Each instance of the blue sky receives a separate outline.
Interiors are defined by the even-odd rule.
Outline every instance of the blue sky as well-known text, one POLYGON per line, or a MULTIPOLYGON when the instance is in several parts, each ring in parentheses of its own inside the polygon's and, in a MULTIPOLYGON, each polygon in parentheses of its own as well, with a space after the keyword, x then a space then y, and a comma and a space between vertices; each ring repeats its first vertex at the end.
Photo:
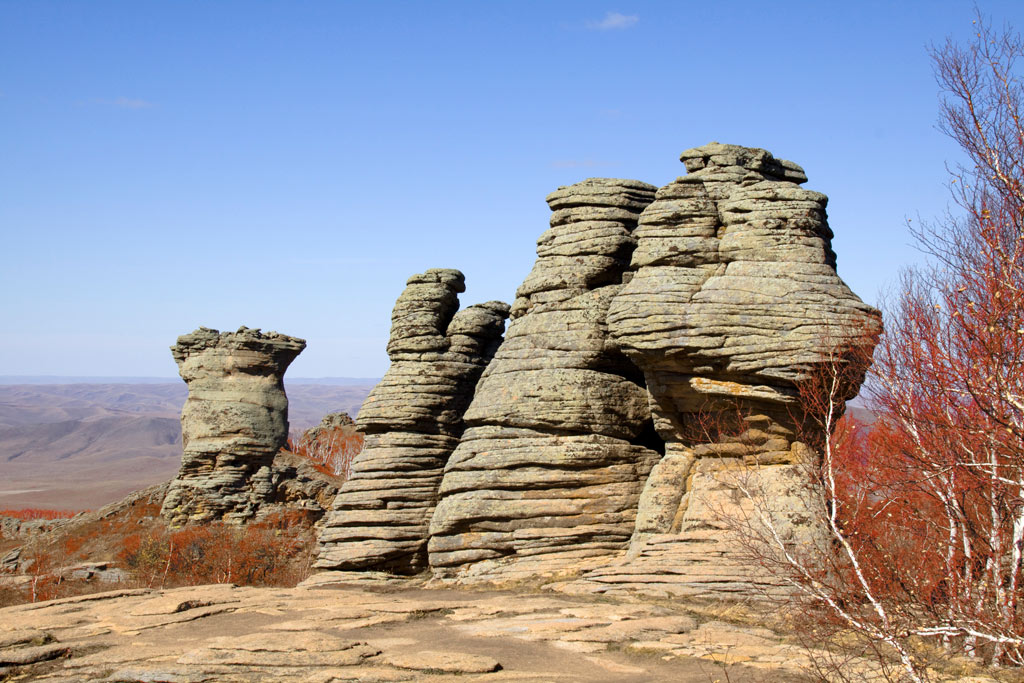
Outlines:
MULTIPOLYGON (((810 188, 826 192, 841 276, 868 302, 920 255, 911 248, 904 220, 937 217, 948 207, 944 163, 958 160, 958 150, 935 129, 938 97, 926 46, 971 35, 971 2, 222 2, 96 2, 0 1, 0 230, 6 258, 0 273, 0 374, 175 376, 168 345, 199 325, 231 330, 242 324, 305 337, 310 345, 288 373, 294 377, 383 375, 390 310, 407 277, 430 267, 456 267, 468 276, 463 303, 511 298, 533 263, 536 238, 548 227, 547 192, 590 176, 636 178, 662 186, 685 172, 678 153, 713 140, 763 147, 806 168, 810 188)), ((1024 28, 1024 2, 987 2, 981 9, 996 20, 1024 28)))

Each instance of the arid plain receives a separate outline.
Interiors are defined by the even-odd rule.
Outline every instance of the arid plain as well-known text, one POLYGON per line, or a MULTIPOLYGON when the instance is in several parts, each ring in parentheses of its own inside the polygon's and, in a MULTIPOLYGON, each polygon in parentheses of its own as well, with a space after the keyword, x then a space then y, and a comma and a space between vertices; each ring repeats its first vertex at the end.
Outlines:
MULTIPOLYGON (((95 509, 134 491, 174 477, 181 461, 181 430, 179 420, 187 392, 184 382, 169 379, 164 383, 128 383, 0 384, 0 509, 41 508, 68 510, 95 509)), ((372 386, 372 379, 365 384, 309 383, 288 383, 291 430, 300 432, 314 425, 327 413, 343 410, 354 417, 372 386)))

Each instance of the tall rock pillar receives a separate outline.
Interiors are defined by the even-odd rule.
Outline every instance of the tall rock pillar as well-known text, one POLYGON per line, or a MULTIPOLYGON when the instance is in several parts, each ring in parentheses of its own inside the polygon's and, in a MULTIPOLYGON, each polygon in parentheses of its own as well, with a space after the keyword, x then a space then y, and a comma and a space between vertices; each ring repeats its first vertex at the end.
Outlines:
POLYGON ((485 372, 464 418, 468 428, 447 464, 430 530, 430 564, 435 575, 470 580, 504 580, 555 574, 622 551, 631 538, 640 491, 654 462, 660 457, 642 373, 609 343, 606 319, 609 304, 620 291, 635 243, 632 232, 642 211, 654 198, 655 187, 635 180, 593 178, 557 190, 546 198, 552 211, 549 229, 539 237, 535 266, 519 288, 505 340, 485 372))
POLYGON ((243 327, 236 332, 222 332, 202 327, 192 333, 181 336, 171 351, 190 392, 182 412, 183 457, 179 474, 171 484, 163 504, 162 515, 173 524, 222 520, 231 523, 244 522, 255 514, 258 507, 273 496, 272 461, 288 437, 288 403, 283 384, 283 376, 288 366, 306 346, 304 340, 273 332, 265 333, 243 327))
MULTIPOLYGON (((779 579, 750 564, 742 539, 734 533, 768 515, 785 542, 806 548, 820 539, 824 526, 820 497, 813 494, 805 467, 818 456, 799 434, 804 419, 798 391, 830 357, 847 345, 871 345, 880 328, 879 312, 862 302, 838 276, 825 209, 825 195, 798 187, 807 179, 800 167, 760 149, 713 143, 681 154, 689 174, 664 187, 639 219, 629 281, 609 304, 608 327, 613 343, 645 373, 656 428, 666 443, 666 453, 651 473, 640 500, 635 532, 625 560, 590 573, 589 585, 605 591, 625 586, 681 594, 753 595, 778 583, 779 579)), ((843 400, 855 395, 859 386, 844 386, 843 400)))
POLYGON ((409 279, 394 308, 388 353, 392 363, 381 382, 373 389, 360 410, 356 423, 365 436, 363 451, 353 460, 350 477, 342 486, 320 534, 318 568, 339 570, 380 569, 401 573, 413 573, 426 567, 427 528, 437 500, 443 470, 464 429, 463 417, 479 379, 500 344, 509 308, 504 302, 492 301, 459 310, 458 294, 465 290, 463 273, 452 269, 430 269, 409 279))

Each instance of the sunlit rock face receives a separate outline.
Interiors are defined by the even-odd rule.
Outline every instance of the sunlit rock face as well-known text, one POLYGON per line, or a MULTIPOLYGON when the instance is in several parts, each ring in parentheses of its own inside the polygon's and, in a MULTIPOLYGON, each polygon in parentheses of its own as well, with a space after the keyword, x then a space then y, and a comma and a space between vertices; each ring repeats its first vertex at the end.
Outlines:
POLYGON ((252 518, 261 506, 274 497, 273 460, 288 437, 288 403, 283 384, 283 376, 288 366, 306 346, 304 340, 272 332, 264 333, 243 327, 236 332, 225 332, 204 328, 180 337, 171 350, 189 392, 182 414, 183 457, 179 475, 171 482, 161 513, 173 524, 212 521, 240 523, 252 518))
POLYGON ((537 262, 517 292, 507 336, 481 379, 465 417, 467 428, 446 467, 430 529, 429 562, 437 576, 502 579, 551 571, 596 558, 606 558, 624 550, 633 531, 640 491, 650 469, 660 456, 652 426, 647 392, 640 371, 609 343, 606 319, 609 305, 619 292, 636 243, 633 232, 641 212, 654 198, 654 187, 638 181, 597 178, 561 188, 547 197, 552 213, 549 229, 538 239, 537 262))
MULTIPOLYGON (((750 562, 749 545, 735 531, 770 520, 779 540, 791 547, 810 547, 822 540, 823 501, 808 475, 819 459, 800 394, 827 363, 854 348, 871 348, 881 328, 879 313, 852 293, 838 276, 822 194, 799 187, 807 179, 800 167, 760 149, 714 143, 682 153, 689 174, 659 189, 638 181, 596 178, 559 189, 550 195, 551 227, 539 238, 535 266, 520 287, 511 310, 495 301, 456 314, 463 281, 458 271, 432 270, 413 278, 395 307, 389 352, 393 366, 359 413, 367 441, 321 535, 319 568, 412 571, 429 568, 439 580, 459 582, 532 580, 582 592, 654 591, 658 593, 750 597, 778 588, 780 578, 750 562), (502 341, 505 317, 512 319, 502 341)), ((841 400, 855 394, 862 378, 853 376, 840 388, 841 400)))
MULTIPOLYGON (((752 567, 735 530, 757 520, 755 506, 762 506, 785 542, 809 547, 821 538, 822 509, 805 473, 818 455, 801 440, 799 428, 805 421, 797 390, 842 348, 872 343, 880 328, 879 312, 862 302, 838 276, 825 210, 826 196, 800 187, 807 180, 800 166, 775 158, 765 150, 714 143, 682 153, 689 174, 658 190, 657 197, 639 219, 629 281, 610 303, 607 326, 614 344, 644 372, 656 428, 666 445, 666 454, 649 477, 640 503, 636 529, 628 556, 616 564, 590 573, 591 589, 604 590, 624 585, 665 588, 675 593, 756 593, 779 580, 752 567)), ((857 393, 859 380, 842 388, 844 400, 857 393)))
POLYGON ((352 462, 350 477, 341 488, 319 538, 318 568, 347 570, 371 568, 401 573, 413 573, 426 567, 428 526, 437 498, 444 467, 464 430, 463 417, 480 376, 500 344, 509 306, 497 300, 459 310, 458 294, 466 290, 462 272, 449 269, 430 269, 411 278, 394 306, 388 351, 392 364, 381 382, 373 389, 359 412, 357 425, 365 435, 364 449, 352 462))

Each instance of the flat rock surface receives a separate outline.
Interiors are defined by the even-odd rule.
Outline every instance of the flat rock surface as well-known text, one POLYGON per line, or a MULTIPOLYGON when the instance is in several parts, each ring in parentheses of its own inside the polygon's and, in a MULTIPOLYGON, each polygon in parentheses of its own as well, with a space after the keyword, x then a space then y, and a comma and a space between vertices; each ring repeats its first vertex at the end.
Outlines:
POLYGON ((805 681, 806 654, 785 638, 765 628, 722 621, 718 615, 632 599, 598 600, 545 593, 430 589, 417 580, 391 580, 330 583, 330 575, 321 575, 307 588, 243 588, 221 585, 162 590, 126 590, 0 609, 0 679, 36 681, 351 681, 457 680, 462 681, 805 681))

